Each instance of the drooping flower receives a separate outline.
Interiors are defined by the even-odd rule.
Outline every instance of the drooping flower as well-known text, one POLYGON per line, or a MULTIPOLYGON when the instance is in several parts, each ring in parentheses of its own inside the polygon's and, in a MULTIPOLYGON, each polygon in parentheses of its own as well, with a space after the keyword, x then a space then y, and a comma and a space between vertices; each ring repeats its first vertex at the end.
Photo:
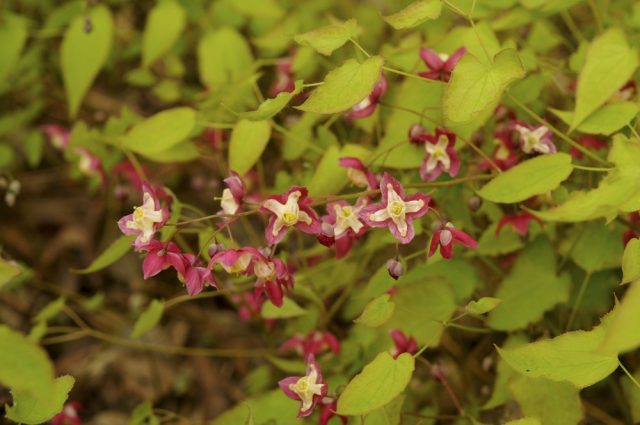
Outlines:
POLYGON ((514 128, 518 132, 520 137, 519 139, 522 151, 527 154, 537 153, 544 154, 555 153, 557 150, 552 140, 551 141, 552 133, 546 126, 542 125, 535 127, 529 125, 525 123, 517 123, 514 128))
POLYGON ((352 107, 351 111, 346 114, 347 118, 358 119, 365 118, 370 116, 374 113, 378 100, 386 93, 387 87, 387 81, 383 74, 381 74, 379 79, 370 94, 357 104, 352 107))
POLYGON ((126 235, 137 235, 134 245, 137 250, 140 246, 149 242, 153 236, 167 221, 170 212, 165 208, 161 208, 160 203, 155 191, 148 183, 143 183, 143 194, 142 205, 134 208, 134 212, 121 218, 118 222, 119 229, 126 235))
POLYGON ((254 293, 257 297, 265 293, 270 301, 279 308, 283 305, 284 291, 293 287, 294 283, 292 275, 287 266, 282 260, 275 258, 268 258, 259 252, 257 252, 252 261, 249 271, 257 277, 256 286, 254 293))
POLYGON ((412 126, 414 133, 413 139, 422 139, 424 142, 425 156, 422 162, 420 170, 420 174, 423 180, 428 181, 432 181, 438 178, 442 172, 448 173, 451 177, 455 177, 458 173, 460 166, 460 161, 455 148, 456 134, 445 130, 436 129, 435 135, 427 133, 421 134, 416 134, 416 128, 412 126))
POLYGON ((305 336, 300 335, 296 335, 287 340, 279 347, 278 351, 283 352, 293 350, 300 354, 304 358, 308 358, 309 355, 317 355, 327 351, 331 351, 336 355, 340 353, 340 344, 337 338, 331 332, 314 330, 305 336))
POLYGON ((348 421, 348 416, 337 415, 337 400, 328 397, 324 397, 320 403, 320 410, 319 425, 328 425, 328 422, 334 417, 338 417, 343 425, 347 425, 348 421))
POLYGON ((313 355, 309 355, 307 362, 307 368, 306 375, 301 377, 297 376, 292 376, 279 381, 279 385, 282 390, 288 397, 301 402, 300 409, 297 416, 302 417, 310 416, 318 402, 327 394, 328 386, 323 380, 320 368, 313 355))
POLYGON ((415 354, 418 349, 416 340, 412 337, 405 335, 401 330, 397 329, 391 329, 389 333, 394 343, 394 347, 391 348, 390 353, 395 360, 397 357, 404 353, 415 354))
POLYGON ((216 264, 220 264, 227 273, 234 274, 245 274, 249 268, 250 264, 255 256, 260 254, 254 247, 245 247, 237 249, 228 249, 217 253, 213 255, 209 263, 210 270, 216 264))
POLYGON ((47 124, 40 127, 41 131, 48 137, 52 145, 56 148, 60 150, 65 150, 69 143, 70 138, 70 134, 68 130, 61 126, 56 124, 47 124))
MULTIPOLYGON (((496 146, 492 154, 492 161, 502 170, 506 170, 516 165, 519 161, 518 155, 516 151, 516 146, 513 139, 513 131, 512 126, 504 126, 506 127, 499 130, 494 133, 494 142, 496 146)), ((484 169, 488 169, 492 166, 486 161, 484 161, 479 165, 484 169)))
POLYGON ((241 177, 236 172, 232 171, 230 176, 223 180, 228 187, 223 190, 221 203, 221 207, 224 214, 231 215, 236 214, 239 210, 243 199, 246 193, 246 187, 241 177))
MULTIPOLYGON (((239 318, 243 321, 249 321, 253 317, 257 317, 259 316, 263 305, 266 300, 264 297, 255 295, 253 291, 247 291, 241 294, 243 295, 235 294, 231 296, 233 302, 238 305, 238 312, 239 318)), ((267 323, 271 323, 271 319, 267 319, 267 323)))
POLYGON ((404 267, 400 261, 396 258, 393 258, 387 261, 387 269, 389 276, 396 280, 401 276, 404 274, 404 267))
POLYGON ((82 420, 79 415, 79 411, 81 407, 77 401, 70 401, 64 405, 64 407, 62 411, 52 418, 50 424, 53 425, 82 425, 82 420))
POLYGON ((100 160, 98 157, 85 148, 80 147, 76 147, 73 151, 77 154, 79 159, 78 164, 78 168, 81 173, 89 177, 95 177, 99 178, 101 185, 104 187, 106 183, 106 176, 100 160))
POLYGON ((276 73, 276 77, 268 91, 270 97, 274 97, 283 92, 291 92, 294 90, 295 86, 294 76, 292 70, 293 62, 291 58, 283 58, 278 61, 275 67, 276 73))
POLYGON ((183 254, 182 258, 184 265, 184 275, 179 275, 180 278, 184 283, 187 290, 188 294, 192 296, 202 292, 205 286, 209 285, 217 288, 217 285, 209 267, 205 267, 198 261, 196 256, 192 254, 183 254))
POLYGON ((425 64, 430 70, 418 73, 421 77, 433 80, 439 80, 444 82, 448 82, 451 76, 451 74, 457 63, 466 52, 466 48, 462 47, 450 55, 443 53, 438 54, 438 53, 431 49, 425 48, 420 48, 420 55, 425 64))
POLYGON ((270 215, 265 234, 265 236, 270 246, 278 243, 283 239, 289 228, 293 227, 305 233, 317 235, 321 232, 320 220, 317 214, 310 206, 311 200, 307 198, 307 189, 302 187, 294 186, 284 194, 273 196, 263 202, 260 208, 261 211, 270 215))
POLYGON ((174 242, 161 242, 155 239, 139 247, 139 251, 146 251, 147 253, 143 261, 143 278, 147 279, 156 275, 172 266, 180 275, 184 276, 186 272, 186 267, 182 252, 174 242))
MULTIPOLYGON (((588 149, 598 150, 607 149, 609 145, 608 146, 607 140, 603 138, 596 135, 587 134, 577 139, 576 142, 588 149)), ((571 156, 577 159, 582 159, 583 153, 579 150, 574 147, 572 147, 570 151, 571 156)))
POLYGON ((403 244, 409 243, 415 235, 413 220, 422 216, 428 212, 431 197, 421 193, 417 193, 412 195, 407 196, 401 184, 391 176, 385 173, 380 183, 380 187, 382 202, 366 206, 360 211, 360 217, 365 223, 371 227, 388 227, 392 234, 403 244))
POLYGON ((360 159, 353 157, 343 157, 339 159, 339 165, 342 167, 347 168, 347 176, 353 184, 359 187, 364 187, 370 190, 375 189, 379 185, 377 176, 364 165, 360 159))
POLYGON ((336 258, 342 258, 348 254, 354 242, 367 231, 367 227, 359 216, 360 211, 368 204, 368 198, 360 198, 353 206, 345 201, 332 202, 327 204, 327 215, 322 217, 323 225, 330 225, 333 233, 333 239, 335 244, 336 254, 336 258))
POLYGON ((502 228, 507 225, 511 226, 519 235, 524 237, 528 232, 529 225, 532 220, 536 221, 542 225, 542 222, 535 216, 527 211, 518 214, 512 215, 505 214, 498 223, 496 230, 496 236, 499 235, 502 228))
POLYGON ((470 236, 464 232, 455 228, 449 221, 443 226, 434 232, 430 243, 429 256, 433 255, 440 245, 440 252, 443 258, 448 259, 452 257, 454 243, 458 243, 472 249, 477 247, 477 242, 470 236))

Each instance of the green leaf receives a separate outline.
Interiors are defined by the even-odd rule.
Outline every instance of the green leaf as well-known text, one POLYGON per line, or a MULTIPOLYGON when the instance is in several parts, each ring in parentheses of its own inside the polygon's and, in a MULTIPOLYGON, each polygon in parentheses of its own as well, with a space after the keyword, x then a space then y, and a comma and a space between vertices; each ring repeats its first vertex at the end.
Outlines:
POLYGON ((178 2, 174 0, 161 0, 152 8, 148 15, 146 25, 142 37, 142 58, 143 66, 148 67, 170 50, 184 28, 186 21, 186 15, 184 10, 178 2))
POLYGON ((8 261, 0 257, 0 289, 6 284, 8 283, 16 277, 21 274, 22 268, 16 263, 12 261, 8 261))
POLYGON ((330 25, 322 27, 306 33, 294 36, 294 40, 299 44, 310 47, 324 55, 329 55, 335 50, 342 46, 351 38, 355 36, 358 30, 358 26, 355 19, 351 19, 344 22, 330 25))
MULTIPOLYGON (((508 387, 508 384, 517 373, 514 369, 509 366, 502 358, 498 357, 496 371, 496 376, 491 397, 482 408, 484 410, 489 410, 502 405, 512 399, 512 397, 508 387)), ((527 337, 521 334, 514 334, 509 336, 502 346, 503 349, 507 349, 519 346, 528 343, 529 341, 527 337)))
POLYGON ((545 237, 540 237, 527 246, 518 257, 508 276, 503 280, 495 296, 503 301, 489 314, 487 324, 492 328, 498 330, 512 330, 524 328, 529 324, 541 319, 544 313, 558 304, 568 302, 571 283, 570 276, 566 273, 556 277, 556 262, 553 248, 545 237), (536 299, 535 303, 530 301, 536 299))
POLYGON ((278 307, 269 302, 264 305, 261 312, 262 317, 268 319, 283 319, 302 316, 308 314, 308 311, 299 306, 296 302, 286 296, 283 301, 283 305, 280 307, 278 307))
POLYGON ((569 332, 552 339, 543 340, 509 349, 497 349, 501 357, 514 369, 521 374, 531 378, 542 377, 555 381, 568 381, 580 388, 589 386, 605 378, 617 368, 618 360, 616 354, 602 354, 595 352, 602 343, 606 332, 606 322, 611 319, 605 316, 603 323, 589 331, 579 331, 569 332))
POLYGON ((443 101, 443 112, 446 124, 451 125, 469 122, 480 115, 489 111, 493 111, 498 104, 504 91, 510 83, 524 77, 525 72, 516 50, 509 48, 498 52, 493 59, 493 63, 485 64, 470 53, 465 54, 457 64, 452 74, 451 79, 445 90, 443 101))
POLYGON ((354 321, 369 327, 377 327, 382 325, 388 321, 394 312, 395 307, 395 303, 390 300, 390 295, 385 294, 376 298, 367 304, 361 315, 354 321))
POLYGON ((77 16, 73 21, 65 33, 61 47, 61 65, 66 93, 69 104, 69 112, 72 117, 76 116, 81 103, 85 95, 108 58, 111 48, 113 36, 113 21, 109 9, 104 6, 97 6, 92 8, 88 15, 92 28, 89 33, 85 33, 85 21, 83 16, 77 16))
POLYGON ((179 107, 166 110, 158 113, 137 124, 126 133, 121 140, 124 147, 141 154, 155 154, 169 149, 186 139, 194 128, 196 115, 193 109, 186 107, 179 107))
POLYGON ((266 121, 251 121, 243 119, 237 122, 233 129, 229 145, 229 165, 231 169, 242 175, 249 171, 256 163, 262 154, 269 140, 271 133, 271 125, 266 121))
POLYGON ((254 397, 246 399, 229 410, 228 410, 209 423, 209 425, 234 425, 243 424, 246 420, 248 407, 253 413, 254 421, 259 424, 265 424, 269 423, 287 425, 294 425, 301 421, 295 418, 295 413, 299 408, 299 402, 290 399, 284 395, 280 389, 276 389, 267 393, 254 397), (291 421, 287 422, 283 420, 283 412, 294 412, 291 421))
POLYGON ((27 20, 20 16, 5 12, 0 26, 0 56, 2 59, 0 62, 0 81, 4 82, 18 61, 28 36, 27 20))
POLYGON ((153 413, 153 407, 151 402, 147 401, 138 405, 133 411, 129 420, 128 425, 159 425, 160 421, 153 413))
POLYGON ((388 404, 366 415, 364 422, 365 425, 401 425, 402 417, 402 409, 405 398, 404 394, 401 394, 388 404))
POLYGON ((621 302, 616 308, 613 316, 602 341, 598 349, 598 353, 608 354, 617 356, 621 353, 634 349, 640 345, 640 334, 638 330, 640 326, 640 294, 640 285, 637 281, 630 285, 621 302))
POLYGON ((576 95, 576 107, 571 126, 571 130, 576 128, 590 115, 609 99, 621 87, 631 78, 638 65, 638 53, 636 48, 629 47, 625 35, 620 28, 612 28, 595 38, 586 54, 585 63, 578 77, 576 95))
POLYGON ((223 28, 219 30, 207 32, 199 42, 197 51, 199 75, 203 84, 211 89, 217 89, 229 83, 238 81, 251 75, 253 59, 250 48, 245 39, 236 31, 230 28, 223 28))
POLYGON ((360 63, 353 59, 349 59, 339 67, 328 73, 322 85, 312 92, 308 99, 296 108, 304 111, 325 114, 330 114, 342 112, 357 104, 370 94, 374 86, 379 79, 384 60, 378 56, 374 56, 360 63))
POLYGON ((36 168, 40 164, 42 157, 43 153, 44 141, 44 137, 40 131, 32 131, 27 137, 24 142, 24 150, 26 158, 28 163, 31 168, 36 168))
POLYGON ((165 150, 157 152, 148 152, 144 154, 145 157, 153 161, 161 163, 170 163, 191 161, 200 157, 200 153, 194 143, 188 141, 184 142, 181 142, 165 150))
POLYGON ((471 314, 480 315, 487 313, 495 309, 502 301, 501 299, 492 297, 483 297, 476 301, 470 301, 464 309, 471 314))
POLYGON ((522 239, 519 234, 510 227, 504 227, 498 235, 497 232, 497 223, 493 223, 483 232, 478 241, 478 247, 470 255, 478 255, 495 256, 507 254, 515 251, 519 249, 524 245, 522 239))
POLYGON ((546 425, 576 425, 582 422, 583 416, 583 409, 578 388, 567 382, 557 382, 542 378, 531 378, 519 375, 514 377, 510 383, 509 387, 519 405, 524 416, 539 419, 539 423, 546 425))
POLYGON ((623 274, 622 283, 628 283, 640 279, 640 239, 636 238, 632 238, 627 244, 624 250, 622 261, 622 268, 623 274))
POLYGON ((6 410, 6 417, 15 422, 23 424, 40 424, 50 419, 57 414, 61 412, 67 399, 69 393, 76 380, 71 376, 65 375, 54 380, 51 391, 46 393, 40 393, 36 395, 28 392, 23 392, 18 390, 12 391, 13 399, 13 406, 5 406, 6 410))
MULTIPOLYGON (((583 120, 576 128, 579 132, 590 134, 595 134, 610 135, 628 124, 639 113, 638 105, 632 102, 619 102, 621 103, 606 104, 598 109, 583 120)), ((565 111, 549 108, 552 112, 569 126, 573 121, 573 111, 565 111)))
POLYGON ((527 418, 523 418, 510 421, 504 423, 506 424, 503 425, 542 425, 542 424, 538 418, 533 418, 529 417, 527 418))
POLYGON ((134 325, 131 334, 131 338, 138 339, 156 326, 161 319, 164 312, 164 302, 159 300, 154 299, 140 315, 134 325))
POLYGON ((303 81, 298 79, 295 83, 294 91, 290 92, 281 92, 274 98, 266 100, 260 104, 257 110, 242 113, 240 116, 251 121, 259 121, 266 120, 271 118, 280 112, 286 107, 293 97, 300 93, 303 87, 303 81))
POLYGON ((119 259, 131 250, 131 245, 135 238, 135 235, 123 235, 117 239, 103 252, 86 268, 78 270, 73 270, 77 273, 84 274, 92 273, 105 268, 116 262, 119 259))
POLYGON ((402 353, 395 361, 388 352, 382 352, 370 363, 364 368, 362 372, 352 379, 340 395, 337 405, 337 412, 342 415, 357 416, 371 412, 388 404, 405 389, 409 382, 413 373, 415 365, 413 356, 407 353, 402 353))
MULTIPOLYGON (((337 144, 328 147, 317 166, 313 176, 307 186, 310 195, 326 195, 338 193, 347 185, 349 181, 346 168, 339 166, 339 158, 344 157, 355 157, 360 159, 366 163, 367 158, 370 156, 370 152, 360 145, 352 144, 345 144, 341 150, 337 144)), ((335 136, 327 130, 320 127, 318 133, 320 141, 324 131, 326 137, 332 137, 335 141, 335 136)))
POLYGON ((570 175, 573 169, 571 162, 571 156, 565 153, 558 153, 538 156, 520 163, 514 167, 498 175, 477 192, 483 198, 493 202, 506 203, 514 203, 523 201, 535 195, 545 193, 555 189, 570 175))
POLYGON ((592 273, 601 270, 612 268, 616 268, 620 266, 620 259, 623 254, 623 248, 621 243, 622 235, 619 227, 607 226, 600 222, 590 222, 580 234, 572 250, 570 255, 573 261, 588 273, 592 273))
POLYGON ((397 30, 402 29, 412 28, 421 24, 429 20, 437 19, 441 13, 442 5, 441 0, 422 0, 420 1, 415 1, 397 13, 384 17, 385 21, 395 29, 397 30))
POLYGON ((53 318, 60 313, 63 309, 65 305, 66 301, 64 297, 59 297, 59 298, 51 302, 46 306, 37 314, 33 320, 35 322, 45 322, 53 318))

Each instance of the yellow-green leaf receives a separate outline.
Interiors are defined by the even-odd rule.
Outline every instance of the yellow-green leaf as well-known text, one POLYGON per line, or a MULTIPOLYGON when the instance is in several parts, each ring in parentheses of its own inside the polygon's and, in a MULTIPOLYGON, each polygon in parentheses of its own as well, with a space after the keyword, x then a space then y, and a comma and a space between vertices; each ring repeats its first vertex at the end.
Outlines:
POLYGON ((465 308, 466 311, 472 314, 479 315, 484 314, 493 310, 503 301, 499 298, 489 297, 484 297, 476 300, 469 302, 465 308))
POLYGON ((437 19, 440 15, 442 7, 441 0, 423 0, 413 2, 398 12, 388 16, 384 17, 385 21, 395 29, 403 29, 412 28, 421 24, 429 20, 437 19))
POLYGON ((188 107, 178 107, 159 112, 136 125, 126 133, 122 140, 122 145, 126 148, 144 155, 149 154, 153 155, 171 148, 187 138, 195 126, 195 111, 188 107))
POLYGON ((76 273, 85 274, 94 272, 105 268, 114 263, 128 252, 131 251, 131 247, 132 243, 135 238, 135 235, 123 235, 117 239, 90 264, 87 268, 75 270, 76 273))
POLYGON ((152 329, 158 324, 161 319, 164 312, 164 302, 159 300, 154 299, 140 315, 134 325, 131 335, 132 338, 139 338, 152 329))
POLYGON ((146 67, 152 64, 169 50, 178 38, 184 27, 186 22, 186 14, 180 3, 174 0, 161 0, 152 8, 148 15, 146 24, 142 38, 142 58, 143 66, 146 67))
POLYGON ((602 341, 598 349, 598 353, 609 354, 616 356, 621 353, 634 349, 640 345, 640 332, 637 331, 640 327, 640 282, 636 281, 630 285, 621 302, 616 308, 613 316, 602 341))
POLYGON ((299 44, 310 47, 324 55, 329 55, 335 50, 343 45, 352 37, 356 35, 358 28, 355 18, 344 22, 325 26, 306 33, 294 36, 294 40, 299 44))
POLYGON ((640 239, 636 238, 632 238, 627 244, 624 250, 622 261, 622 268, 623 274, 622 283, 628 283, 640 279, 640 239))
MULTIPOLYGON (((620 129, 626 125, 637 115, 639 110, 637 104, 633 102, 619 102, 621 103, 606 104, 585 118, 576 128, 579 132, 590 134, 596 134, 609 135, 620 129)), ((563 111, 551 108, 549 109, 569 126, 573 122, 573 111, 563 111)))
POLYGON ((20 16, 8 13, 4 11, 3 18, 0 24, 0 59, 0 81, 4 82, 7 78, 18 60, 27 39, 27 20, 20 16))
POLYGON ((273 117, 286 107, 293 97, 297 95, 302 90, 303 84, 303 80, 297 80, 293 92, 281 92, 274 98, 266 100, 260 104, 257 110, 246 112, 241 114, 242 117, 251 121, 259 121, 266 120, 273 117))
POLYGON ((34 394, 20 391, 12 391, 13 399, 13 405, 10 407, 6 406, 6 416, 11 420, 18 423, 32 425, 40 424, 50 419, 57 414, 61 412, 67 399, 69 393, 75 382, 75 380, 72 376, 66 375, 55 379, 51 391, 47 393, 34 394))
POLYGON ((389 320, 393 313, 395 308, 395 303, 390 300, 390 295, 384 294, 374 299, 366 305, 362 313, 354 322, 370 327, 377 327, 383 325, 389 320))
POLYGON ((265 121, 251 121, 242 119, 234 126, 229 144, 229 165, 231 169, 242 175, 249 171, 256 163, 262 154, 269 140, 271 133, 271 126, 269 122, 265 121))
POLYGON ((308 311, 299 306, 296 302, 286 296, 283 301, 283 305, 280 307, 278 307, 269 302, 264 305, 261 311, 262 318, 270 319, 280 319, 296 317, 302 316, 308 314, 308 311))

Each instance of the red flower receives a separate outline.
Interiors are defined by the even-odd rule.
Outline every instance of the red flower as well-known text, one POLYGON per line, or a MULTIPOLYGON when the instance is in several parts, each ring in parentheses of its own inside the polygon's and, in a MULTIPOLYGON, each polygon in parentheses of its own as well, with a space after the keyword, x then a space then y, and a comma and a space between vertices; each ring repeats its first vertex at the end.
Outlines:
POLYGON ((347 176, 355 186, 364 187, 370 190, 374 189, 379 186, 378 177, 364 165, 360 159, 353 157, 343 157, 339 159, 339 165, 342 167, 347 168, 347 176))
POLYGON ((279 381, 279 385, 282 390, 288 397, 301 402, 301 406, 297 417, 305 417, 310 415, 319 401, 327 394, 328 386, 323 380, 320 368, 313 355, 309 355, 307 362, 307 368, 306 375, 302 377, 296 376, 292 376, 279 381))
POLYGON ((137 236, 134 242, 134 246, 137 251, 141 246, 150 242, 153 236, 166 222, 169 216, 169 211, 165 208, 161 208, 159 199, 152 187, 147 183, 143 183, 143 194, 142 205, 134 208, 134 212, 121 218, 117 223, 122 233, 126 235, 135 235, 137 236))
POLYGON ((234 274, 246 274, 252 261, 256 255, 259 255, 258 251, 252 247, 245 247, 238 249, 230 249, 215 253, 209 262, 209 268, 211 269, 216 264, 220 264, 227 273, 234 274))
POLYGON ((451 74, 457 63, 466 52, 466 48, 462 47, 455 51, 451 56, 443 53, 439 54, 432 49, 422 48, 420 50, 420 55, 425 64, 429 69, 429 71, 419 72, 418 75, 425 78, 433 80, 439 80, 444 82, 448 82, 451 76, 451 74))
MULTIPOLYGON (((608 148, 608 144, 607 140, 601 137, 594 135, 584 135, 578 139, 577 138, 577 143, 589 149, 599 150, 608 148)), ((570 151, 571 156, 577 159, 582 159, 583 153, 574 147, 572 147, 570 151)))
POLYGON ((360 211, 360 217, 365 223, 371 227, 388 227, 392 234, 403 244, 409 243, 415 235, 414 227, 412 221, 426 214, 429 208, 430 197, 421 193, 406 196, 403 187, 399 182, 385 172, 380 184, 380 189, 383 202, 366 206, 360 211))
POLYGON ((327 204, 327 215, 322 217, 323 225, 327 225, 331 226, 331 232, 336 252, 336 258, 342 258, 348 254, 354 242, 367 231, 367 227, 359 216, 360 211, 368 204, 368 198, 360 198, 354 206, 345 201, 332 202, 327 204))
POLYGON ((224 181, 227 186, 223 191, 222 195, 221 206, 223 213, 229 215, 236 214, 240 209, 241 204, 246 192, 246 187, 244 182, 240 176, 235 172, 231 170, 230 176, 224 179, 224 181))
POLYGON ((536 221, 542 225, 542 223, 539 219, 529 212, 526 211, 519 214, 513 215, 504 215, 500 220, 497 226, 496 231, 496 237, 500 234, 501 229, 506 225, 510 225, 518 234, 524 237, 528 232, 529 225, 532 220, 536 221))
POLYGON ((433 255, 440 245, 440 252, 443 258, 448 259, 452 258, 453 247, 456 242, 472 249, 477 247, 477 242, 470 236, 464 232, 455 228, 452 224, 448 222, 441 228, 435 231, 431 240, 429 252, 429 256, 433 255))
POLYGON ((294 90, 295 86, 294 76, 292 70, 292 58, 284 58, 279 60, 275 67, 276 71, 276 78, 270 87, 268 91, 270 97, 274 97, 283 92, 291 92, 294 90))
POLYGON ((345 416, 339 415, 336 413, 337 405, 337 401, 331 398, 325 397, 320 401, 321 407, 319 425, 327 425, 330 419, 334 417, 338 417, 343 425, 347 425, 349 419, 345 416))
POLYGON ((425 155, 420 170, 420 174, 423 180, 428 181, 432 181, 438 178, 442 172, 447 172, 452 178, 458 174, 460 166, 460 161, 455 148, 456 134, 445 130, 436 129, 435 135, 427 133, 425 129, 415 123, 410 129, 410 140, 414 143, 419 141, 423 142, 425 150, 425 155))
POLYGON ((374 113, 378 100, 386 93, 387 87, 387 81, 382 73, 378 81, 370 94, 357 104, 352 107, 351 111, 346 114, 347 118, 358 119, 368 117, 374 113))
POLYGON ((285 352, 290 350, 294 350, 303 356, 303 358, 308 358, 309 355, 317 355, 329 350, 337 355, 340 351, 340 344, 336 337, 331 332, 313 331, 306 336, 297 335, 290 338, 281 345, 278 350, 281 352, 285 352))
POLYGON ((391 329, 389 333, 394 343, 394 347, 389 351, 395 360, 399 356, 404 353, 415 354, 418 350, 417 344, 416 340, 412 337, 408 337, 401 331, 397 329, 391 329))
POLYGON ((275 306, 280 307, 283 305, 284 290, 292 288, 294 284, 293 277, 287 266, 282 260, 275 258, 268 258, 257 251, 254 256, 248 272, 254 274, 257 278, 254 294, 257 298, 265 293, 269 299, 275 306))
POLYGON ((321 227, 319 218, 317 214, 310 206, 311 200, 307 198, 307 189, 298 186, 294 186, 284 194, 272 196, 263 202, 260 208, 261 211, 270 215, 269 221, 266 229, 265 236, 270 246, 278 243, 283 239, 289 228, 294 227, 305 233, 317 235, 321 232, 321 227))
POLYGON ((66 403, 62 411, 52 418, 50 424, 53 425, 82 425, 82 420, 77 412, 80 410, 80 404, 74 400, 70 402, 66 403))
POLYGON ((63 127, 59 125, 53 124, 46 125, 42 125, 40 128, 43 133, 47 136, 54 147, 60 150, 65 150, 69 144, 70 134, 68 130, 63 127))

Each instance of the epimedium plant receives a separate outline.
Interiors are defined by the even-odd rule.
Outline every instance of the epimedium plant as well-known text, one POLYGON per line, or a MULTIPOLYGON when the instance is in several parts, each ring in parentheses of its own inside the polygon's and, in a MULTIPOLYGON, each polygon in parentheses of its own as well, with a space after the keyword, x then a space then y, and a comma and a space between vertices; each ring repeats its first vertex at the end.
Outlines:
MULTIPOLYGON (((55 152, 97 197, 113 198, 122 214, 104 219, 111 243, 82 273, 97 273, 131 252, 139 257, 143 279, 164 276, 187 294, 170 300, 153 299, 133 324, 128 338, 91 328, 63 297, 39 312, 28 335, 0 326, 0 381, 14 396, 6 416, 17 423, 75 423, 80 420, 72 402, 65 404, 75 379, 56 375, 40 343, 51 333, 46 322, 65 313, 85 336, 134 349, 155 350, 170 354, 255 357, 259 373, 248 375, 258 389, 247 400, 213 420, 213 425, 318 423, 415 424, 449 420, 460 423, 578 424, 587 416, 612 424, 619 413, 629 420, 640 419, 640 386, 633 372, 637 365, 640 258, 640 143, 636 81, 640 8, 631 1, 433 0, 388 3, 381 9, 365 2, 332 2, 161 0, 145 12, 142 30, 115 25, 135 7, 121 2, 9 2, 0 26, 0 91, 5 98, 19 91, 26 100, 0 118, 0 165, 7 171, 2 181, 6 204, 19 203, 19 168, 44 166, 43 152, 55 152), (224 298, 219 307, 237 309, 238 320, 251 322, 268 337, 266 346, 253 348, 159 346, 143 338, 162 322, 168 306, 204 298, 224 298), (200 161, 222 183, 215 190, 203 189, 217 204, 191 205, 181 193, 181 176, 200 161), (55 61, 68 108, 48 117, 40 67, 55 61), (97 87, 152 96, 157 109, 127 107, 95 95, 97 87), (610 414, 598 407, 604 382, 623 386, 627 404, 610 414)), ((10 246, 0 263, 0 286, 16 291, 33 277, 28 265, 12 261, 10 246)), ((133 412, 132 423, 158 423, 157 412, 146 402, 133 412)))

